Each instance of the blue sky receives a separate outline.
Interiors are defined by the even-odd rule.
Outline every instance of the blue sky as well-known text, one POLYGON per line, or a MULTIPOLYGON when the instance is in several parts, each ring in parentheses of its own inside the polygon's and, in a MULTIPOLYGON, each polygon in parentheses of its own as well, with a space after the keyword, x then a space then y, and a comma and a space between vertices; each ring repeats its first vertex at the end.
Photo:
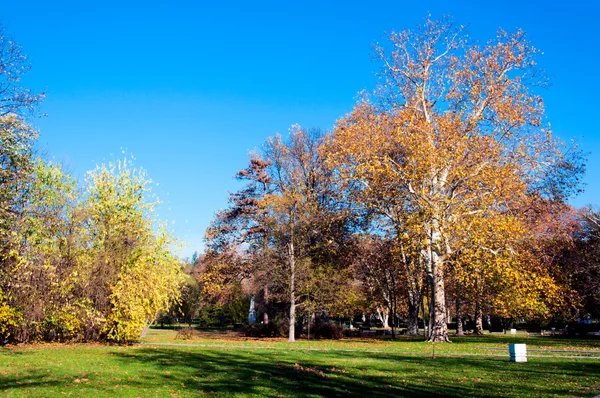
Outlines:
POLYGON ((247 154, 275 132, 285 134, 292 124, 328 129, 354 105, 359 90, 373 88, 378 64, 372 60, 371 44, 381 39, 386 31, 415 27, 428 15, 450 14, 456 23, 468 25, 472 40, 483 42, 494 36, 498 27, 510 30, 520 27, 527 32, 532 43, 545 53, 539 61, 553 83, 541 93, 545 99, 548 119, 557 135, 567 141, 574 138, 588 154, 587 191, 571 201, 573 205, 599 204, 600 136, 598 129, 600 36, 597 28, 600 2, 506 1, 502 2, 430 1, 425 5, 400 1, 306 1, 289 4, 285 2, 117 1, 18 1, 2 2, 0 21, 28 55, 34 68, 23 81, 28 86, 48 91, 42 111, 49 116, 34 121, 40 132, 39 147, 81 179, 96 164, 121 158, 123 151, 136 157, 136 164, 145 168, 156 184, 153 191, 164 201, 159 216, 171 222, 175 234, 188 245, 182 256, 201 249, 204 230, 216 210, 226 207, 228 192, 238 187, 232 176, 247 164, 247 154))

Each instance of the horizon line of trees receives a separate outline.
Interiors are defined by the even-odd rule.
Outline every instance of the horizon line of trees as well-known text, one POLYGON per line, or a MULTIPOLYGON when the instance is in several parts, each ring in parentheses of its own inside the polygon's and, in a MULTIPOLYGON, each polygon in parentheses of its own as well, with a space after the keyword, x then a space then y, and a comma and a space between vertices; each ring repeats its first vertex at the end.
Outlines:
MULTIPOLYGON (((428 319, 427 338, 435 343, 448 341, 449 314, 457 316, 460 335, 465 314, 472 314, 478 334, 483 331, 483 316, 489 314, 504 318, 546 319, 559 316, 572 317, 587 298, 598 305, 598 271, 590 261, 586 270, 595 281, 590 292, 564 257, 597 213, 588 210, 582 223, 566 200, 580 191, 585 159, 577 148, 564 146, 544 123, 543 101, 535 89, 547 83, 536 61, 538 51, 528 42, 524 32, 500 32, 483 46, 469 43, 464 29, 445 18, 437 21, 429 20, 415 29, 391 34, 388 41, 375 48, 382 65, 378 89, 360 99, 354 109, 327 132, 293 126, 287 141, 278 135, 265 141, 261 151, 251 153, 248 167, 235 175, 247 185, 231 195, 229 208, 217 213, 206 233, 206 251, 197 280, 205 296, 225 303, 240 286, 259 299, 266 325, 275 305, 285 304, 289 341, 295 341, 298 313, 309 319, 323 309, 335 315, 362 309, 377 313, 385 326, 399 315, 406 320, 408 334, 418 334, 419 317, 428 319)), ((586 244, 593 242, 589 236, 577 241, 586 244)))
POLYGON ((483 46, 469 43, 464 28, 443 19, 389 35, 389 40, 375 48, 382 67, 377 89, 361 98, 351 112, 338 121, 331 132, 293 126, 287 140, 278 135, 265 141, 262 150, 251 153, 248 167, 235 174, 246 186, 230 195, 229 207, 217 213, 206 232, 206 253, 194 264, 185 264, 171 252, 177 241, 152 215, 157 201, 151 194, 149 177, 126 160, 90 170, 82 187, 60 167, 37 156, 33 146, 38 134, 29 122, 43 96, 20 86, 20 78, 29 68, 19 46, 0 31, 0 342, 47 340, 134 340, 165 311, 183 315, 189 323, 200 311, 227 312, 237 321, 250 296, 255 296, 265 329, 285 321, 289 341, 294 341, 300 325, 325 312, 331 316, 370 312, 395 333, 398 317, 406 321, 406 334, 420 334, 420 320, 425 320, 427 339, 436 342, 448 341, 449 317, 456 316, 459 335, 467 316, 475 320, 475 332, 482 333, 484 317, 568 320, 585 312, 597 317, 600 313, 600 215, 593 209, 573 210, 566 201, 580 190, 585 159, 577 148, 564 146, 544 123, 544 103, 535 90, 546 83, 536 61, 537 53, 522 31, 502 32, 483 46))

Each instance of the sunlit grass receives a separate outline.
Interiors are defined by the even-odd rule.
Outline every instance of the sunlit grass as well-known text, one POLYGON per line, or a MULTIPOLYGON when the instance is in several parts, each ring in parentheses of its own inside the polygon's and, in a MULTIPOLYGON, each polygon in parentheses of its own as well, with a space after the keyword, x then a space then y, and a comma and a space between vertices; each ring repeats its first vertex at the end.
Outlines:
POLYGON ((435 344, 435 358, 432 357, 432 345, 424 342, 373 340, 310 341, 310 347, 319 349, 307 351, 308 341, 302 341, 292 344, 280 339, 262 340, 239 338, 234 339, 227 335, 207 334, 183 341, 175 339, 175 332, 152 332, 144 339, 145 345, 121 346, 86 345, 46 345, 0 349, 0 396, 12 397, 91 396, 99 397, 260 396, 272 397, 287 396, 581 396, 600 395, 600 359, 531 357, 528 363, 509 363, 507 351, 495 351, 488 348, 506 348, 509 342, 526 342, 530 349, 576 350, 600 352, 600 342, 595 341, 537 338, 521 336, 493 336, 454 338, 454 344, 435 344))

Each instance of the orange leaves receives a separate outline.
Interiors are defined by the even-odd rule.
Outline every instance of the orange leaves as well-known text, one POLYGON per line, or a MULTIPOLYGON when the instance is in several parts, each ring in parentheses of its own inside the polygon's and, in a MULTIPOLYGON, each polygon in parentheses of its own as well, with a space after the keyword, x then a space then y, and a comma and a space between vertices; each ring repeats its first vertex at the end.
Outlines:
POLYGON ((535 84, 544 84, 534 70, 536 51, 527 41, 522 30, 511 33, 500 30, 496 38, 484 46, 468 46, 463 38, 462 28, 454 28, 448 20, 428 22, 414 31, 403 31, 390 37, 390 51, 384 46, 377 47, 384 69, 381 86, 373 99, 359 103, 351 113, 339 121, 327 146, 327 163, 336 168, 357 201, 386 221, 379 227, 398 236, 409 229, 428 265, 441 270, 444 262, 451 262, 453 275, 470 292, 472 299, 481 300, 483 294, 498 297, 498 307, 511 311, 508 298, 522 294, 528 298, 520 302, 519 313, 547 313, 547 297, 556 297, 558 288, 536 260, 528 255, 523 243, 529 236, 527 224, 518 215, 548 170, 562 160, 560 147, 539 124, 544 111, 542 99, 530 88, 535 84), (548 289, 542 294, 539 280, 548 289))

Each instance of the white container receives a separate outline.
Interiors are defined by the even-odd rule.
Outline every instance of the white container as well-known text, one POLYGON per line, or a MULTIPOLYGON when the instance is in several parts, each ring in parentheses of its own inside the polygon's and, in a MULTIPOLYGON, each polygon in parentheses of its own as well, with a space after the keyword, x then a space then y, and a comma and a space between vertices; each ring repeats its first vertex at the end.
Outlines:
POLYGON ((526 344, 509 344, 509 348, 510 360, 512 362, 527 362, 527 355, 526 344))
POLYGON ((510 334, 512 335, 516 334, 517 330, 516 332, 516 329, 510 329, 510 334))

